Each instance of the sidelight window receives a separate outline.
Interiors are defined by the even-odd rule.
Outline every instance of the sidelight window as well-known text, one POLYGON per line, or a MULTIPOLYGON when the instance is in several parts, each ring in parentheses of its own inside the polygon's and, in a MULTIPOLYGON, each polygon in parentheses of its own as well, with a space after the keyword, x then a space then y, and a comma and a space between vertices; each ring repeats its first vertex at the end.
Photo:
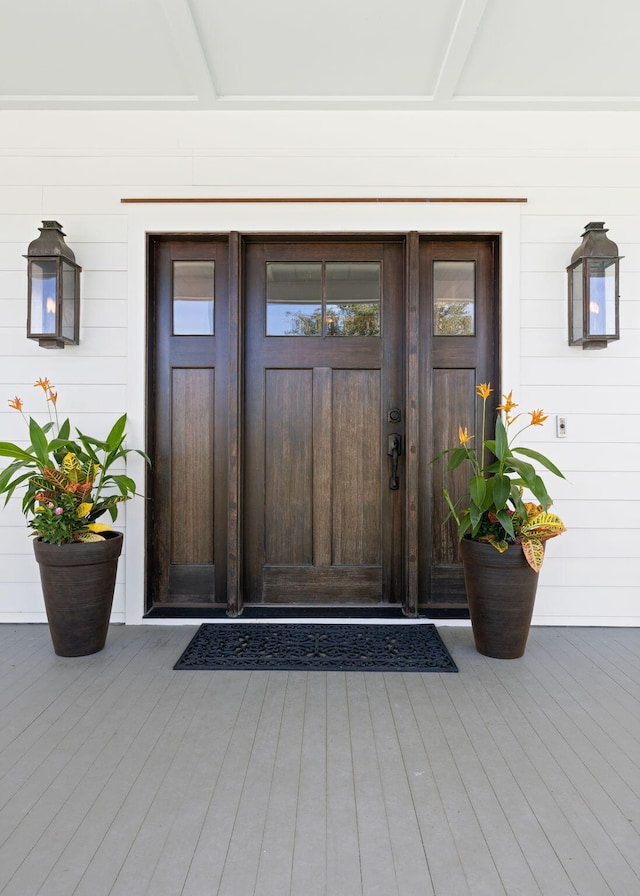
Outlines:
POLYGON ((173 261, 173 335, 214 335, 214 261, 173 261))
POLYGON ((433 261, 433 302, 434 324, 433 332, 435 336, 475 336, 475 261, 433 261))

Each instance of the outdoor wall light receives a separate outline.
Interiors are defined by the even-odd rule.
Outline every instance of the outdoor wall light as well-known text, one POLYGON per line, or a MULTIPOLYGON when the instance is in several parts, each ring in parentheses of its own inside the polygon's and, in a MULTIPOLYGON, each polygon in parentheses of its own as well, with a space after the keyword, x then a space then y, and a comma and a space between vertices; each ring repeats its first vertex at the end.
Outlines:
POLYGON ((40 346, 46 348, 63 348, 67 345, 77 345, 79 341, 80 268, 75 261, 75 255, 65 242, 61 226, 57 221, 43 221, 39 237, 30 243, 26 257, 28 261, 28 298, 27 337, 38 341, 40 346))
POLYGON ((607 230, 602 222, 591 222, 586 225, 581 244, 572 255, 571 264, 567 267, 568 279, 569 345, 582 345, 583 349, 605 349, 609 342, 619 339, 619 263, 618 246, 606 236, 607 230))

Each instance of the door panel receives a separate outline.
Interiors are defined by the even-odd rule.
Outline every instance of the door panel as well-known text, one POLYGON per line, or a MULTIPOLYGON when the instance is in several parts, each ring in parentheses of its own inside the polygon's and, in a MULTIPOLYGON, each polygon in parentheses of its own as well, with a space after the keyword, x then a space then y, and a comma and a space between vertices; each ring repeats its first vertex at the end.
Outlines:
POLYGON ((389 460, 383 448, 391 431, 387 409, 401 406, 402 378, 401 346, 402 248, 400 244, 342 243, 250 244, 247 248, 245 435, 245 602, 393 602, 400 599, 402 490, 389 490, 389 460), (376 295, 376 275, 381 287, 376 295))
POLYGON ((266 370, 265 375, 265 560, 267 564, 311 564, 313 560, 312 492, 313 474, 312 447, 313 413, 313 378, 311 370, 266 370))

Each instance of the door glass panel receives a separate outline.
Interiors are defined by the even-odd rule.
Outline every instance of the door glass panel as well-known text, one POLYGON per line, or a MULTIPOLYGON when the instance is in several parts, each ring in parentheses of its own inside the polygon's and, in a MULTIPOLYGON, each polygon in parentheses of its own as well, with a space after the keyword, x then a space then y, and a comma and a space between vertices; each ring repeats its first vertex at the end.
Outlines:
POLYGON ((268 262, 266 266, 267 304, 266 336, 322 336, 322 262, 268 262))
POLYGON ((214 335, 214 261, 173 261, 173 335, 214 335))
POLYGON ((381 262, 326 262, 326 336, 380 336, 380 326, 381 262))
POLYGON ((434 336, 473 336, 475 332, 475 261, 433 261, 433 290, 434 336))

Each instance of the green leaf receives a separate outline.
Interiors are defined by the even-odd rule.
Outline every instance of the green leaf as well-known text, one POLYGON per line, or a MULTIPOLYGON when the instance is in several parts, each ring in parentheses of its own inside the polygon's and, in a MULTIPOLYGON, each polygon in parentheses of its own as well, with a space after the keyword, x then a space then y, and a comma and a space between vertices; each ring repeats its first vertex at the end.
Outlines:
POLYGON ((50 458, 48 441, 45 433, 41 426, 32 418, 29 419, 29 430, 32 446, 36 456, 41 464, 45 466, 49 466, 51 462, 50 458))
POLYGON ((68 417, 60 427, 58 434, 58 439, 63 440, 68 440, 70 435, 70 423, 68 417))
POLYGON ((515 534, 511 517, 504 508, 496 513, 497 518, 505 530, 511 538, 515 538, 515 534))
POLYGON ((534 478, 533 484, 529 486, 532 493, 539 503, 546 509, 550 506, 552 502, 548 494, 544 483, 540 476, 536 475, 534 478))
POLYGON ((516 448, 515 451, 526 456, 539 463, 555 475, 561 478, 565 478, 563 473, 547 458, 538 452, 527 448, 516 448))
POLYGON ((0 456, 4 456, 13 458, 17 461, 35 464, 36 460, 33 454, 25 450, 10 442, 0 442, 0 456))
POLYGON ((507 431, 500 415, 496 419, 496 426, 495 430, 496 442, 495 455, 501 460, 503 460, 508 450, 508 440, 507 431))
POLYGON ((509 467, 513 469, 515 472, 519 473, 526 485, 526 487, 530 487, 530 483, 534 480, 536 475, 535 468, 530 464, 524 461, 519 460, 511 455, 509 463, 509 467))
POLYGON ((124 439, 127 420, 127 415, 123 414, 116 422, 112 428, 106 440, 107 447, 110 452, 116 451, 121 445, 124 439))
POLYGON ((506 504, 511 492, 511 481, 508 476, 501 474, 496 474, 493 478, 493 501, 496 511, 503 509, 506 504))
POLYGON ((458 447, 451 452, 451 457, 447 468, 449 472, 455 469, 465 460, 469 457, 468 449, 462 447, 458 447))
POLYGON ((109 481, 114 482, 117 486, 123 496, 127 496, 135 494, 136 489, 136 485, 133 479, 125 475, 112 475, 108 477, 109 481))
POLYGON ((479 529, 482 518, 482 512, 480 508, 472 501, 470 505, 469 512, 470 520, 472 528, 472 535, 476 535, 479 529))
POLYGON ((489 479, 485 480, 485 495, 484 500, 481 506, 483 513, 491 509, 493 505, 494 497, 494 477, 489 479))
POLYGON ((470 481, 470 492, 473 502, 480 508, 482 508, 484 504, 486 492, 486 486, 484 478, 481 476, 474 476, 470 481))
POLYGON ((527 512, 521 497, 518 485, 520 484, 518 480, 512 480, 511 494, 510 497, 516 511, 521 516, 522 520, 527 518, 527 512))

